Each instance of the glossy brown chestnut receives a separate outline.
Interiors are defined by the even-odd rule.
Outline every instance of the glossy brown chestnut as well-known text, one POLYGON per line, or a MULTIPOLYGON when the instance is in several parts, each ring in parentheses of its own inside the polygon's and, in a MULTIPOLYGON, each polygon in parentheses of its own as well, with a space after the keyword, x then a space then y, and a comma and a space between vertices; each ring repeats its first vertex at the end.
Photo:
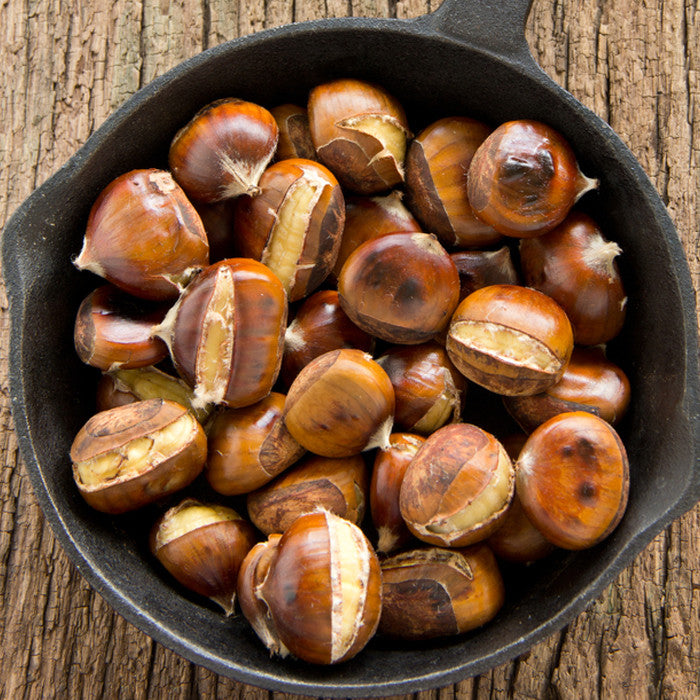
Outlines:
POLYGON ((532 396, 512 397, 504 397, 504 405, 523 430, 529 433, 544 422, 561 413, 576 411, 587 411, 597 415, 613 425, 625 414, 630 398, 630 383, 624 371, 606 358, 603 348, 576 348, 573 351, 570 362, 560 380, 543 392, 532 396))
POLYGON ((364 243, 349 256, 340 273, 338 288, 341 305, 352 321, 370 334, 389 342, 404 344, 415 344, 427 341, 446 327, 459 300, 459 279, 457 270, 449 255, 432 234, 403 232, 387 234, 364 243))
POLYGON ((336 260, 344 223, 344 199, 338 181, 326 167, 312 161, 301 159, 289 159, 272 164, 261 176, 258 196, 241 198, 236 209, 235 224, 237 245, 241 255, 259 260, 268 266, 282 281, 290 301, 301 299, 320 285, 330 272, 336 260))
POLYGON ((396 429, 428 435, 449 422, 456 422, 460 420, 467 383, 451 362, 444 348, 433 342, 412 346, 395 346, 388 349, 377 361, 387 373, 394 389, 396 404, 394 425, 396 429))
POLYGON ((535 239, 520 241, 521 266, 526 284, 552 297, 565 311, 572 325, 575 343, 582 345, 594 345, 605 343, 618 335, 624 323, 627 299, 615 258, 622 252, 617 244, 605 239, 600 228, 592 218, 581 212, 572 212, 556 229, 535 239))
POLYGON ((607 422, 587 412, 573 412, 558 415, 538 427, 528 439, 519 456, 516 466, 517 492, 527 517, 548 540, 557 546, 572 550, 588 548, 601 541, 613 531, 623 516, 627 502, 629 486, 629 468, 625 448, 617 433, 607 422))
POLYGON ((551 230, 564 219, 573 205, 582 195, 598 186, 598 181, 584 176, 581 172, 571 147, 560 133, 543 123, 529 120, 517 120, 501 124, 479 147, 472 160, 468 175, 468 197, 475 214, 502 234, 520 238, 536 236, 551 230))
POLYGON ((102 285, 89 294, 80 305, 74 326, 74 346, 81 361, 105 371, 123 368, 127 369, 147 366, 158 362, 167 356, 167 346, 158 338, 152 337, 153 328, 163 321, 168 307, 145 302, 130 296, 111 285, 102 285))
POLYGON ((533 289, 512 285, 492 285, 475 291, 461 302, 454 314, 448 333, 446 347, 451 360, 460 372, 476 383, 495 393, 513 396, 539 393, 560 379, 569 361, 573 348, 573 337, 570 324, 563 310, 549 297, 533 289))
POLYGON ((377 551, 383 553, 389 553, 405 545, 413 539, 401 515, 399 504, 400 489, 406 469, 425 440, 422 436, 405 433, 394 433, 389 437, 389 447, 377 451, 374 463, 369 495, 372 520, 378 534, 377 551))
POLYGON ((402 192, 395 190, 387 195, 372 197, 347 197, 346 202, 346 218, 339 251, 333 271, 334 275, 338 278, 343 265, 351 253, 363 243, 386 233, 403 232, 421 232, 421 226, 402 202, 402 192))
POLYGON ((452 253, 451 257, 458 270, 460 282, 460 301, 479 288, 496 284, 519 284, 519 276, 512 261, 510 250, 506 245, 496 250, 483 250, 461 251, 452 253))
POLYGON ((208 432, 208 455, 205 474, 212 488, 219 493, 229 496, 248 493, 263 486, 302 457, 306 450, 296 442, 287 429, 282 418, 285 395, 273 392, 259 402, 243 408, 225 410, 218 413, 210 425, 208 432))
POLYGON ((388 190, 403 182, 406 144, 409 133, 407 120, 403 109, 397 100, 380 87, 354 79, 343 79, 318 86, 311 90, 308 105, 309 122, 312 139, 319 158, 336 176, 343 186, 358 194, 373 194, 388 190))
POLYGON ((375 447, 386 447, 392 427, 395 401, 392 385, 385 371, 367 354, 355 349, 342 349, 323 354, 312 361, 298 375, 289 390, 284 409, 285 424, 296 440, 311 452, 328 457, 347 457, 375 447))
POLYGON ((256 194, 259 179, 275 153, 279 132, 274 117, 265 109, 253 103, 232 98, 216 101, 206 106, 195 115, 190 122, 177 133, 170 147, 169 164, 175 178, 191 198, 198 201, 211 203, 243 194, 256 194))
POLYGON ((367 500, 368 482, 367 468, 362 457, 358 455, 342 458, 332 458, 310 455, 278 477, 258 490, 248 494, 247 501, 248 515, 253 524, 266 535, 284 532, 300 515, 322 508, 359 526, 364 515, 367 500))
POLYGON ((207 204, 199 202, 195 203, 195 207, 201 218, 208 240, 210 251, 210 262, 213 263, 225 259, 238 256, 234 232, 234 216, 236 200, 227 199, 220 202, 207 204))
POLYGON ((282 104, 270 110, 276 122, 279 130, 279 138, 275 158, 279 160, 294 158, 300 158, 312 160, 318 160, 310 133, 307 109, 293 104, 282 104))
POLYGON ((485 544, 480 544, 458 550, 430 548, 401 553, 382 562, 383 592, 383 603, 379 629, 381 633, 398 639, 421 640, 460 634, 484 625, 497 614, 505 601, 505 587, 493 554, 485 544))
POLYGON ((486 246, 498 241, 502 236, 473 213, 467 194, 467 173, 476 150, 493 130, 485 124, 467 117, 450 117, 441 119, 427 127, 411 142, 406 159, 406 187, 408 204, 426 230, 436 234, 446 246, 486 246))
POLYGON ((222 607, 227 615, 232 615, 235 602, 239 568, 243 560, 256 541, 255 529, 232 509, 215 504, 206 504, 188 498, 166 512, 153 527, 150 541, 151 551, 174 578, 187 588, 211 599, 222 607))
POLYGON ((318 664, 335 664, 351 658, 361 651, 376 631, 381 613, 381 574, 378 560, 365 536, 357 526, 328 512, 322 511, 299 516, 279 540, 274 534, 271 543, 254 548, 242 565, 239 577, 239 599, 243 613, 270 651, 284 656, 290 653, 307 662, 318 664))
POLYGON ((210 403, 238 407, 250 405, 262 399, 270 392, 279 372, 287 312, 286 294, 280 281, 268 267, 254 260, 241 258, 223 260, 207 268, 190 284, 156 332, 168 345, 176 369, 195 392, 194 405, 198 407, 210 403))
POLYGON ((170 375, 154 367, 150 366, 136 369, 122 369, 113 371, 103 375, 98 384, 97 397, 97 410, 101 411, 142 400, 158 398, 167 399, 178 403, 191 410, 200 423, 204 424, 211 412, 211 406, 204 406, 200 408, 193 408, 194 394, 191 388, 181 379, 170 375))
POLYGON ((407 468, 400 490, 400 508, 402 517, 413 534, 423 541, 441 546, 454 547, 466 546, 487 538, 498 526, 513 496, 514 490, 514 472, 512 463, 502 445, 490 434, 474 425, 461 423, 445 426, 429 436, 407 468))
POLYGON ((83 498, 94 508, 106 513, 117 514, 136 509, 177 491, 190 484, 202 470, 206 459, 206 436, 201 426, 186 408, 174 402, 161 399, 152 399, 110 409, 93 416, 78 433, 71 447, 70 456, 73 463, 73 477, 83 498))
POLYGON ((205 230, 199 215, 169 172, 153 169, 131 171, 115 179, 101 193, 91 209, 81 252, 73 263, 81 270, 88 270, 106 279, 130 294, 146 299, 163 300, 176 298, 195 273, 209 264, 209 250, 205 230))
POLYGON ((281 375, 288 387, 301 370, 312 360, 326 352, 344 348, 354 348, 370 353, 374 343, 370 335, 356 326, 341 308, 337 290, 322 290, 308 297, 300 307, 295 317, 286 330, 281 375))

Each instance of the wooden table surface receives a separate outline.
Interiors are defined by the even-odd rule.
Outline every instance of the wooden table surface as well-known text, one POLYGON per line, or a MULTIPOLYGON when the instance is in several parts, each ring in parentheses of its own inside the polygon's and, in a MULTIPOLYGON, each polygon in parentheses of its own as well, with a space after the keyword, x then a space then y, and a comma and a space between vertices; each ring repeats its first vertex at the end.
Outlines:
MULTIPOLYGON (((0 5, 0 166, 0 223, 71 155, 119 104, 142 86, 183 59, 224 41, 288 22, 338 16, 413 17, 436 8, 440 1, 418 0, 4 0, 0 5)), ((0 515, 0 697, 7 698, 269 697, 269 693, 216 675, 186 661, 157 644, 114 613, 83 581, 46 526, 22 465, 11 421, 7 368, 9 324, 4 289, 0 293, 1 434, 0 515)), ((535 0, 528 24, 527 37, 537 61, 557 81, 609 123, 633 151, 660 192, 682 237, 697 290, 700 275, 700 0, 535 0)), ((423 697, 665 697, 697 698, 700 691, 700 505, 663 531, 588 609, 564 629, 519 658, 459 684, 419 694, 423 697)))

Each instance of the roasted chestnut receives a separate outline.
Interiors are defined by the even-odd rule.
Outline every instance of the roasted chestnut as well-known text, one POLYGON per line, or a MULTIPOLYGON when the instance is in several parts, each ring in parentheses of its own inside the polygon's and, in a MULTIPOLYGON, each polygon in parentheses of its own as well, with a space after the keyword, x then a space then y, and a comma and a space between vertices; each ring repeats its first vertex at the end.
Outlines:
POLYGON ((400 490, 400 508, 402 517, 413 534, 420 539, 431 544, 450 547, 466 546, 487 538, 498 526, 513 496, 514 490, 514 474, 512 462, 501 444, 490 434, 474 425, 461 423, 445 426, 429 436, 407 468, 400 490))
POLYGON ((339 185, 332 173, 319 163, 301 159, 289 159, 274 164, 265 171, 260 180, 259 193, 253 197, 248 196, 241 199, 236 209, 235 224, 237 246, 242 255, 259 260, 268 266, 282 282, 291 302, 305 297, 321 284, 331 270, 336 260, 344 222, 344 199, 339 185))
POLYGON ((529 120, 517 120, 502 124, 488 136, 475 153, 469 168, 467 193, 474 213, 485 222, 504 235, 522 238, 537 236, 554 228, 564 219, 573 205, 582 195, 598 186, 599 181, 583 176, 571 147, 560 133, 543 123, 529 120))
POLYGON ((199 215, 169 172, 153 169, 131 171, 113 180, 101 193, 91 209, 81 252, 74 262, 78 269, 90 271, 106 279, 123 290, 138 297, 154 300, 175 299, 195 273, 209 264, 209 249, 204 227, 199 215))
POLYGON ((511 285, 493 285, 475 291, 461 302, 453 316, 448 333, 446 348, 450 358, 459 371, 474 382, 496 393, 507 395, 525 395, 538 393, 559 380, 568 364, 573 348, 573 337, 570 324, 563 310, 549 297, 533 289, 511 285))
POLYGON ((451 257, 457 268, 460 281, 460 301, 478 289, 496 284, 519 284, 519 276, 512 261, 510 250, 506 245, 496 250, 482 250, 460 251, 452 253, 451 257))
POLYGON ((175 178, 192 199, 202 202, 211 203, 245 194, 256 194, 259 179, 275 153, 279 132, 274 117, 265 109, 258 105, 239 99, 231 98, 217 101, 205 106, 175 136, 169 149, 169 164, 175 178))
POLYGON ((279 130, 279 138, 275 155, 277 160, 300 158, 312 160, 318 160, 310 132, 307 110, 300 106, 292 104, 283 104, 270 110, 276 122, 279 130))
POLYGON ((373 194, 388 190, 403 182, 404 171, 403 167, 409 130, 405 114, 397 100, 380 87, 354 79, 343 79, 318 86, 311 90, 308 105, 309 124, 312 138, 318 157, 336 176, 343 186, 358 194, 373 194))
POLYGON ((449 255, 432 234, 401 232, 384 235, 364 243, 349 256, 340 273, 338 288, 341 306, 355 324, 372 335, 390 342, 402 344, 415 344, 427 341, 446 327, 458 302, 459 292, 459 279, 457 270, 449 255))
POLYGON ((553 298, 565 311, 571 323, 575 342, 582 345, 594 345, 605 343, 618 335, 624 323, 627 299, 615 258, 622 252, 617 244, 604 238, 601 229, 591 217, 581 212, 572 212, 559 226, 548 234, 520 242, 520 259, 525 283, 553 298))
POLYGON ((190 484, 200 473, 206 460, 207 448, 205 432, 190 411, 178 403, 161 399, 152 399, 117 407, 97 414, 86 423, 75 438, 70 451, 74 479, 82 496, 93 508, 108 513, 117 514, 136 509, 177 491, 190 484))
POLYGON ((199 202, 195 203, 195 207, 200 216, 206 233, 210 251, 210 262, 212 263, 239 255, 237 248, 233 227, 236 200, 227 199, 219 202, 207 204, 199 202))
POLYGON ((235 603, 239 566, 256 541, 255 531, 250 524, 230 508, 214 504, 205 504, 192 499, 186 499, 178 505, 170 509, 158 520, 152 531, 150 541, 151 551, 174 578, 187 588, 211 599, 222 607, 227 615, 232 615, 235 603))
POLYGON ((305 450, 289 433, 282 418, 285 395, 273 392, 259 402, 243 408, 223 410, 216 415, 208 430, 208 455, 205 474, 212 488, 223 495, 235 495, 247 493, 263 486, 302 457, 305 450))
POLYGON ((239 601, 244 615, 271 652, 285 656, 290 653, 305 661, 318 664, 334 664, 351 658, 361 651, 376 631, 381 613, 381 573, 376 554, 360 529, 349 521, 324 511, 299 516, 280 538, 274 534, 268 543, 254 547, 244 562, 239 573, 239 601))
POLYGON ((392 385, 385 371, 367 354, 355 349, 342 349, 323 354, 312 361, 302 370, 290 387, 284 407, 285 424, 295 439, 307 449, 316 454, 329 457, 346 457, 377 447, 386 447, 392 427, 395 401, 392 385))
POLYGON ((572 412, 558 415, 541 425, 531 434, 520 453, 516 466, 517 492, 527 517, 550 542, 565 549, 578 550, 590 547, 607 537, 619 523, 626 509, 629 485, 629 467, 625 449, 617 433, 607 422, 587 412, 572 412))

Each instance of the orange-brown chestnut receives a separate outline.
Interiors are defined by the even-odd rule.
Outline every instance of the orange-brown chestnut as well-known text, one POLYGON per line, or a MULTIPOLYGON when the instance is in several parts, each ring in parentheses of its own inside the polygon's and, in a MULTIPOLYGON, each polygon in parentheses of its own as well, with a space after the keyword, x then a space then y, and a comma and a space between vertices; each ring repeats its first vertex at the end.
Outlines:
POLYGON ((282 104, 270 110, 277 124, 279 131, 279 138, 275 158, 279 160, 294 158, 302 158, 312 160, 318 160, 310 133, 307 109, 294 104, 282 104))
POLYGON ((336 175, 343 186, 358 194, 373 194, 388 190, 403 182, 406 144, 409 131, 405 113, 399 102, 382 88, 359 80, 343 79, 317 86, 311 91, 308 104, 309 123, 313 142, 320 160, 336 175))
POLYGON ((519 276, 511 257, 510 250, 506 245, 496 250, 483 250, 457 251, 450 255, 458 270, 460 282, 460 301, 476 290, 486 286, 497 284, 519 284, 519 276))
POLYGON ((488 546, 478 544, 464 549, 449 550, 432 547, 398 554, 382 562, 383 602, 379 630, 383 634, 398 639, 421 640, 460 634, 484 625, 497 614, 505 601, 505 587, 495 559, 488 546))
POLYGON ((587 412, 572 412, 558 415, 538 427, 529 437, 519 456, 516 466, 516 482, 517 492, 527 517, 550 542, 565 549, 578 550, 591 547, 609 535, 621 520, 627 504, 629 484, 629 468, 625 448, 617 433, 607 422, 587 412))
POLYGON ((585 348, 575 347, 570 361, 560 380, 543 392, 532 396, 504 397, 504 404, 511 415, 526 432, 530 433, 537 427, 554 416, 564 412, 587 411, 597 415, 613 425, 624 415, 630 400, 630 383, 624 371, 606 358, 602 347, 585 348))
POLYGON ((520 242, 520 257, 525 283, 552 297, 565 311, 572 325, 575 343, 582 345, 595 345, 608 342, 619 333, 624 323, 627 299, 615 258, 622 252, 616 243, 605 239, 599 226, 591 217, 581 212, 572 212, 558 227, 543 236, 520 242))
POLYGON ((84 299, 79 308, 74 325, 74 346, 81 361, 105 371, 123 368, 136 368, 151 365, 158 362, 167 356, 167 346, 158 338, 152 337, 153 328, 163 321, 168 308, 131 297, 112 285, 104 285, 94 290, 84 299))
POLYGON ((247 500, 248 515, 253 524, 266 535, 284 532, 300 515, 322 508, 359 525, 364 515, 367 498, 367 468, 361 455, 341 458, 332 458, 310 455, 268 484, 248 495, 247 500))
POLYGON ((394 433, 389 437, 389 447, 378 450, 374 462, 369 497, 372 520, 378 534, 377 551, 384 553, 389 553, 403 546, 413 538, 401 515, 399 504, 400 489, 406 469, 425 440, 422 436, 405 433, 394 433))
POLYGON ((282 281, 290 301, 295 301, 309 294, 324 281, 335 263, 342 233, 345 213, 344 200, 339 184, 331 172, 320 164, 305 159, 289 159, 272 164, 260 178, 260 193, 254 197, 244 197, 238 202, 235 218, 236 241, 241 255, 259 260, 268 266, 282 281))
POLYGON ((395 401, 392 385, 385 371, 367 354, 355 349, 342 349, 326 353, 313 360, 299 374, 290 387, 284 407, 285 424, 295 439, 311 452, 328 457, 347 457, 377 447, 386 447, 392 426, 395 401))
POLYGON ((90 212, 82 249, 74 263, 80 270, 88 270, 106 279, 130 294, 147 299, 162 300, 175 298, 198 270, 209 264, 209 248, 204 228, 199 215, 169 172, 153 169, 131 171, 115 179, 101 192, 90 212))
POLYGON ((290 653, 307 662, 318 664, 335 664, 351 658, 361 651, 376 631, 381 613, 381 574, 378 560, 368 540, 357 526, 328 512, 320 511, 300 516, 281 537, 272 535, 268 544, 256 545, 244 562, 239 573, 239 599, 243 613, 270 651, 285 656, 290 653))
POLYGON ((387 195, 372 197, 347 197, 346 202, 346 218, 339 251, 333 271, 334 275, 338 278, 343 265, 351 253, 363 243, 386 233, 403 232, 421 232, 421 226, 402 202, 402 192, 395 190, 387 195))
POLYGON ((560 133, 543 123, 529 120, 517 120, 502 124, 483 142, 473 157, 468 174, 468 198, 476 215, 504 235, 521 238, 536 236, 552 229, 564 219, 575 202, 586 192, 598 187, 598 181, 586 177, 581 173, 575 156, 570 146, 560 133))
POLYGON ((456 268, 449 255, 432 234, 409 232, 385 234, 364 243, 350 255, 340 273, 338 288, 341 305, 352 321, 367 332, 386 341, 401 344, 415 344, 427 341, 446 327, 459 299, 459 277, 456 268))
POLYGON ((176 369, 195 392, 195 406, 222 403, 232 407, 242 407, 259 401, 269 393, 279 373, 287 309, 286 295, 280 281, 268 267, 254 260, 233 257, 211 265, 190 284, 155 332, 167 342, 176 369))
POLYGON ((434 342, 412 346, 394 346, 389 348, 377 361, 387 373, 394 389, 396 404, 394 425, 396 429, 428 435, 449 422, 456 422, 460 420, 467 383, 451 362, 444 348, 434 342))
POLYGON ((175 402, 159 399, 152 399, 122 406, 98 413, 85 424, 76 437, 70 451, 74 479, 83 498, 94 508, 106 513, 117 514, 133 510, 156 501, 189 485, 200 474, 206 459, 207 445, 204 430, 188 410, 175 402))
POLYGON ((514 476, 513 465, 504 448, 492 435, 474 425, 461 423, 445 426, 429 436, 407 468, 400 490, 400 507, 402 516, 412 533, 425 542, 441 546, 454 547, 466 546, 487 538, 497 527, 502 519, 514 493, 514 476))
POLYGON ((446 246, 482 246, 489 245, 501 239, 501 234, 474 214, 467 195, 467 173, 476 150, 493 130, 485 124, 467 117, 450 117, 441 119, 427 127, 411 142, 406 159, 406 188, 408 205, 423 225, 424 230, 435 233, 446 246))
POLYGON ((169 164, 175 178, 191 198, 198 201, 211 203, 243 194, 255 194, 260 177, 274 155, 277 145, 279 131, 273 116, 267 110, 256 104, 235 98, 215 101, 201 109, 175 136, 171 144, 169 154, 169 164))
POLYGON ((222 607, 227 616, 233 613, 236 595, 238 574, 241 563, 257 540, 253 526, 230 508, 215 504, 207 504, 188 498, 167 511, 156 523, 151 532, 150 545, 151 551, 172 576, 188 589, 211 599, 222 607))
POLYGON ((306 450, 296 442, 285 426, 282 418, 285 396, 272 391, 267 397, 250 406, 234 409, 230 408, 220 412, 216 415, 208 430, 208 456, 205 472, 207 479, 214 490, 227 496, 247 493, 263 486, 302 457, 306 450))
POLYGON ((281 375, 288 387, 301 370, 312 360, 326 352, 344 348, 354 348, 370 353, 374 344, 372 337, 353 323, 341 308, 337 290, 321 290, 308 297, 298 310, 295 317, 286 330, 281 375))
POLYGON ((495 393, 507 395, 525 395, 538 393, 559 380, 567 365, 573 349, 573 338, 571 326, 563 310, 549 297, 533 289, 512 285, 492 285, 475 291, 461 302, 454 314, 448 333, 446 347, 450 358, 460 372, 478 384, 495 393))

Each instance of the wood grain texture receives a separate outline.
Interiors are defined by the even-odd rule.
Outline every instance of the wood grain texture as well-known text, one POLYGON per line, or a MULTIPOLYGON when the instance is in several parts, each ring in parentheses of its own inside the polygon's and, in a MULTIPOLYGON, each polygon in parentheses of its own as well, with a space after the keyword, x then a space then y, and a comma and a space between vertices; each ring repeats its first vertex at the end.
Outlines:
MULTIPOLYGON (((414 17, 439 6, 438 0, 23 0, 4 0, 0 5, 0 115, 0 225, 30 192, 54 173, 120 103, 140 87, 185 58, 228 39, 293 21, 336 16, 414 17)), ((8 319, 4 289, 0 289, 0 450, 3 457, 0 486, 0 697, 217 698, 292 698, 242 685, 195 666, 155 643, 118 616, 87 586, 55 541, 40 512, 20 460, 10 417, 7 377, 8 319)), ((700 1, 694 0, 535 0, 526 31, 533 53, 546 72, 611 125, 634 152, 660 192, 679 231, 689 259, 696 290, 700 285, 700 1)), ((700 694, 700 507, 696 507, 655 539, 583 615, 520 658, 453 686, 417 694, 420 699, 508 697, 529 698, 647 697, 694 698, 700 694)))

